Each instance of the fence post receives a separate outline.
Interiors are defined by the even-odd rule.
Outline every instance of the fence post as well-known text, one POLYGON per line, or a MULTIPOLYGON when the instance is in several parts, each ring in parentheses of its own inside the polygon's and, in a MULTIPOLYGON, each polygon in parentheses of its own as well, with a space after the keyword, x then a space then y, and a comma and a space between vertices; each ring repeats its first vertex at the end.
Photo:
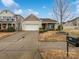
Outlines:
POLYGON ((67 52, 66 54, 68 58, 69 56, 69 45, 68 38, 69 40, 69 36, 68 32, 66 38, 67 46, 67 50, 66 48, 67 52))

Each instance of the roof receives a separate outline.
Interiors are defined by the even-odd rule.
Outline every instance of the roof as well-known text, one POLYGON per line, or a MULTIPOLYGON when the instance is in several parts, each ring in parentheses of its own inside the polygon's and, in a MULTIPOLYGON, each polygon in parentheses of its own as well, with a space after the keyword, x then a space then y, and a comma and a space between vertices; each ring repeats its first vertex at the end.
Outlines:
POLYGON ((40 20, 44 23, 57 23, 57 21, 49 18, 40 18, 40 20))
POLYGON ((74 21, 78 19, 79 19, 79 17, 77 17, 73 19, 70 21, 74 21))
POLYGON ((17 15, 16 13, 15 17, 20 17, 24 19, 25 18, 21 15, 17 15))
POLYGON ((36 15, 30 14, 29 16, 24 19, 24 21, 40 21, 40 19, 35 16, 36 15))
POLYGON ((14 14, 12 11, 8 10, 2 10, 1 12, 0 10, 0 14, 4 12, 9 12, 13 14, 14 14))
POLYGON ((66 22, 72 22, 77 20, 78 18, 79 20, 79 17, 77 17, 73 19, 66 22))

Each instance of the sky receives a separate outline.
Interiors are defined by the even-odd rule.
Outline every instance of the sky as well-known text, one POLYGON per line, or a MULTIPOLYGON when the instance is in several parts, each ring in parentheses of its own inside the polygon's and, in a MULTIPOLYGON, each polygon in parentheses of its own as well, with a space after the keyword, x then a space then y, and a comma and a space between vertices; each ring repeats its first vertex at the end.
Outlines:
MULTIPOLYGON (((16 14, 19 14, 25 17, 32 13, 33 14, 39 17, 44 18, 53 18, 52 13, 52 9, 54 5, 55 7, 54 2, 54 0, 0 0, 0 10, 2 10, 6 9, 10 10, 16 14)), ((69 0, 71 5, 71 10, 73 15, 78 16, 79 14, 79 0, 69 0)))

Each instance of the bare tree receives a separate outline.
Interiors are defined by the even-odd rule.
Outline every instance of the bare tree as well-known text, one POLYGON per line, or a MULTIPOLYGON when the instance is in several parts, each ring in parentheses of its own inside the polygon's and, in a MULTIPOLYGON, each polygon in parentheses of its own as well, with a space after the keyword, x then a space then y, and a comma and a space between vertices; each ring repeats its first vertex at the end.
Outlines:
POLYGON ((65 20, 68 20, 72 18, 74 16, 72 16, 70 4, 68 0, 55 0, 55 4, 53 8, 53 14, 55 18, 55 19, 59 21, 60 25, 62 25, 65 20))

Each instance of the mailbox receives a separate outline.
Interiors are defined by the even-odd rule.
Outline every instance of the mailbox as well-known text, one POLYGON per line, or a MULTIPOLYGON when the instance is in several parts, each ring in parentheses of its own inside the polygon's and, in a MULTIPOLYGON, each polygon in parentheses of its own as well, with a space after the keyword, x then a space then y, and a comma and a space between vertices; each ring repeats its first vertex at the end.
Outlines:
POLYGON ((68 43, 73 45, 77 47, 79 47, 79 38, 72 37, 68 37, 68 43))

